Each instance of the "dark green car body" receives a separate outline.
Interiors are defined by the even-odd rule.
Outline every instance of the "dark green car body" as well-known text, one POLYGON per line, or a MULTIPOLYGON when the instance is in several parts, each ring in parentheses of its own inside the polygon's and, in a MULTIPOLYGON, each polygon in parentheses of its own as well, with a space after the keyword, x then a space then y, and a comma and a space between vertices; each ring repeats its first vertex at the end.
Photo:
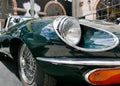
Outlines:
MULTIPOLYGON (((6 49, 8 48, 10 55, 16 59, 18 54, 19 46, 23 43, 25 43, 28 47, 32 53, 37 62, 44 72, 56 78, 57 79, 67 79, 73 81, 85 80, 84 74, 85 75, 87 71, 93 70, 97 68, 103 68, 116 67, 120 66, 120 64, 113 64, 117 61, 120 61, 119 56, 120 58, 120 44, 118 43, 117 45, 110 49, 96 52, 94 51, 92 52, 91 50, 90 52, 82 50, 77 49, 69 45, 62 40, 60 38, 56 33, 54 30, 53 23, 56 18, 46 17, 45 18, 33 19, 27 20, 19 23, 11 27, 6 31, 1 32, 0 39, 0 45, 2 50, 6 49), (106 64, 107 62, 111 62, 111 64, 106 64), (92 64, 93 60, 94 61, 96 62, 94 65, 94 63, 92 64), (97 64, 98 61, 99 63, 97 64)), ((95 28, 101 28, 106 30, 114 34, 120 41, 120 30, 119 26, 112 24, 106 24, 102 22, 98 21, 91 21, 87 20, 84 24, 84 21, 82 24, 79 20, 82 31, 82 35, 80 43, 76 46, 81 47, 87 49, 91 48, 91 47, 96 50, 97 49, 101 47, 106 47, 104 46, 99 46, 91 43, 93 42, 90 40, 89 39, 94 38, 94 40, 100 38, 106 39, 104 37, 110 38, 108 37, 110 37, 108 33, 103 33, 103 31, 102 31, 96 35, 92 33, 99 31, 100 30, 95 28), (90 42, 83 42, 88 39, 89 41, 90 42), (93 46, 88 46, 91 45, 93 46)), ((113 42, 110 40, 106 41, 103 42, 109 42, 107 41, 113 42)))

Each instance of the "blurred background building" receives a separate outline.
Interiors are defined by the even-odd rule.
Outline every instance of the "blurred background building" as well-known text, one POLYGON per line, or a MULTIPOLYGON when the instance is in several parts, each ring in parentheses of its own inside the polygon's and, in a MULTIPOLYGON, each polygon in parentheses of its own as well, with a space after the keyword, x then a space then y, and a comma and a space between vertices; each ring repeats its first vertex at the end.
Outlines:
POLYGON ((110 21, 108 22, 113 22, 118 18, 120 17, 120 0, 73 0, 73 8, 72 6, 73 10, 73 16, 79 17, 87 19, 96 20, 96 19, 110 21))
POLYGON ((0 27, 2 27, 4 20, 9 14, 14 15, 32 16, 33 13, 35 17, 46 16, 66 15, 82 18, 94 20, 98 19, 107 21, 112 22, 113 22, 118 19, 120 19, 120 0, 0 0, 0 27), (31 6, 31 1, 35 1, 34 2, 31 6), (34 10, 33 8, 34 6, 34 10))

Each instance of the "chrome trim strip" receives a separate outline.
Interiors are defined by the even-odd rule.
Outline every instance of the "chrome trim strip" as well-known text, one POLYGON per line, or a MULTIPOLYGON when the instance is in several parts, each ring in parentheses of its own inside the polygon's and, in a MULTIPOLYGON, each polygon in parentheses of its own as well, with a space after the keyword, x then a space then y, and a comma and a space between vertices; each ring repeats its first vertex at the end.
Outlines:
POLYGON ((39 61, 48 62, 53 64, 57 64, 72 65, 87 66, 120 66, 120 59, 118 58, 114 59, 116 58, 112 59, 114 58, 100 58, 102 59, 98 58, 49 58, 37 57, 38 62, 39 61))

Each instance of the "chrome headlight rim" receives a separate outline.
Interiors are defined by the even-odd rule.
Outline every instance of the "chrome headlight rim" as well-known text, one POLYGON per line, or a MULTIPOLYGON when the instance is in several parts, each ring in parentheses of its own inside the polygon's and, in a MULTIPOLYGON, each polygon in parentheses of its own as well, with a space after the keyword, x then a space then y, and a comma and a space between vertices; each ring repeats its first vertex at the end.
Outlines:
MULTIPOLYGON (((53 27, 55 31, 58 36, 63 42, 76 49, 77 50, 83 51, 86 52, 103 52, 114 48, 119 44, 119 40, 117 36, 110 32, 106 30, 99 28, 94 28, 94 29, 106 32, 110 34, 114 37, 115 45, 105 48, 99 49, 90 49, 81 47, 76 44, 77 45, 73 44, 72 44, 67 41, 60 35, 58 26, 60 25, 58 25, 60 21, 61 23, 63 20, 61 19, 65 17, 68 18, 70 17, 68 16, 62 16, 62 18, 60 18, 59 17, 53 21, 53 27)), ((79 25, 81 24, 80 21, 78 21, 79 25)), ((80 27, 80 29, 81 29, 81 28, 80 27)), ((80 42, 80 41, 79 40, 79 42, 80 42)))
MULTIPOLYGON (((76 18, 69 16, 60 16, 54 20, 53 23, 53 27, 56 33, 60 39, 69 45, 73 47, 73 46, 78 44, 80 42, 81 36, 81 29, 79 23, 79 22, 76 18), (70 18, 72 22, 73 20, 76 21, 76 22, 79 27, 78 28, 79 32, 79 36, 77 40, 78 41, 73 43, 67 40, 66 40, 65 36, 63 36, 62 30, 64 30, 64 28, 62 28, 64 23, 69 20, 70 18)), ((74 23, 73 21, 72 23, 74 23)))

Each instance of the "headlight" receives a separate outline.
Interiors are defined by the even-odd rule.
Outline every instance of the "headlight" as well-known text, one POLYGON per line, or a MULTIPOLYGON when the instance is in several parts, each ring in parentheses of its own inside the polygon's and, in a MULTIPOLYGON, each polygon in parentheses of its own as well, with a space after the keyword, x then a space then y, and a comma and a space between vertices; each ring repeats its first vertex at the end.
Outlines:
POLYGON ((81 31, 79 23, 80 22, 76 21, 78 20, 72 17, 64 16, 60 16, 62 17, 58 17, 53 23, 53 26, 56 32, 61 39, 65 42, 75 45, 79 43, 81 36, 81 31))

